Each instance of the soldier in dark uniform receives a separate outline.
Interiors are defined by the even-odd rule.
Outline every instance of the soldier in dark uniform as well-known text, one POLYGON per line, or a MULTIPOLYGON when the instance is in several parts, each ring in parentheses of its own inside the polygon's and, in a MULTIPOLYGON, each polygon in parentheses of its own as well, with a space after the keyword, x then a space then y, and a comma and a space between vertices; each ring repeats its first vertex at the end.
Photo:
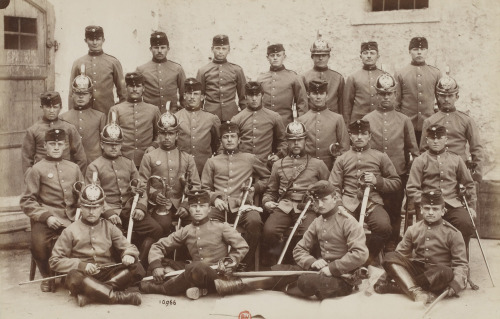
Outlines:
POLYGON ((109 110, 115 103, 115 99, 113 91, 115 87, 120 103, 126 100, 126 92, 125 85, 121 63, 114 57, 103 52, 102 46, 105 40, 104 35, 103 28, 99 26, 87 26, 85 29, 85 37, 84 41, 88 44, 89 53, 76 60, 73 64, 70 76, 70 91, 68 104, 69 110, 74 107, 72 95, 73 95, 72 87, 74 78, 80 75, 80 67, 84 63, 87 75, 91 77, 93 86, 92 108, 107 114, 109 110))
POLYGON ((184 294, 191 299, 197 299, 202 296, 215 291, 214 280, 219 277, 211 266, 217 264, 221 259, 226 259, 226 268, 235 268, 248 252, 248 245, 238 232, 228 224, 209 219, 211 197, 207 191, 190 192, 188 197, 189 211, 193 221, 192 223, 178 230, 167 238, 163 238, 152 246, 149 257, 150 266, 155 282, 144 281, 140 283, 140 290, 144 293, 153 293, 174 296, 184 294), (181 246, 187 246, 193 261, 189 264, 185 264, 164 258, 168 253, 181 246), (164 274, 174 270, 186 268, 184 272, 164 283, 164 274), (228 244, 230 248, 228 253, 228 244))
POLYGON ((214 55, 213 60, 198 70, 196 78, 201 84, 201 90, 205 97, 204 104, 204 109, 209 112, 218 116, 221 121, 228 121, 242 109, 246 108, 246 102, 244 98, 244 88, 246 83, 246 79, 242 68, 238 65, 227 61, 227 56, 230 52, 229 36, 221 34, 214 36, 211 49, 214 55), (236 94, 238 98, 238 104, 236 101, 236 94))
POLYGON ((434 109, 435 87, 441 76, 440 70, 435 67, 426 64, 425 60, 428 52, 428 43, 426 38, 422 37, 416 37, 411 39, 409 46, 409 53, 412 59, 411 64, 396 72, 395 77, 398 84, 397 96, 398 100, 398 105, 397 110, 399 110, 410 118, 414 127, 417 143, 421 142, 422 127, 423 121, 434 113, 434 109))
POLYGON ((179 127, 178 140, 177 144, 179 149, 191 155, 195 161, 198 173, 201 174, 204 166, 206 162, 211 155, 217 152, 219 143, 219 128, 221 123, 219 117, 213 114, 201 109, 204 97, 201 90, 201 83, 193 78, 188 78, 185 82, 184 104, 185 108, 179 111, 175 114, 179 122, 179 127))
POLYGON ((58 92, 45 92, 40 95, 41 105, 40 107, 43 112, 42 118, 30 127, 28 128, 22 144, 22 167, 24 173, 36 163, 43 159, 47 153, 44 145, 46 132, 52 129, 64 130, 66 139, 66 147, 64 148, 62 158, 73 162, 77 164, 84 173, 87 166, 87 159, 82 144, 80 135, 74 125, 64 120, 59 119, 58 116, 62 108, 60 96, 58 92))
MULTIPOLYGON (((306 128, 301 122, 292 122, 286 126, 286 134, 289 151, 288 156, 275 162, 272 168, 267 190, 264 194, 262 202, 265 208, 270 214, 264 225, 262 242, 265 255, 264 264, 270 266, 275 265, 284 246, 284 234, 296 221, 302 210, 300 204, 303 200, 307 189, 311 184, 321 180, 328 180, 329 171, 324 162, 305 153, 306 135, 306 128)), ((290 247, 294 247, 294 245, 307 229, 316 216, 315 212, 310 208, 306 213, 303 220, 299 226, 290 247)))
MULTIPOLYGON (((242 205, 253 204, 253 195, 262 193, 268 182, 270 173, 265 164, 252 154, 239 151, 239 131, 238 126, 230 122, 225 122, 221 124, 220 133, 223 153, 207 160, 202 175, 202 189, 209 192, 214 206, 210 213, 210 218, 224 222, 234 223, 238 211, 242 205), (248 181, 251 176, 255 182, 248 191, 247 202, 242 203, 242 192, 247 191, 248 181)), ((243 236, 249 245, 250 249, 243 261, 249 269, 253 269, 254 263, 255 251, 259 242, 263 224, 259 211, 253 206, 247 206, 243 210, 238 224, 245 229, 243 236)))
POLYGON ((330 171, 336 157, 349 150, 350 142, 348 132, 342 116, 334 112, 327 108, 326 99, 328 95, 327 89, 328 83, 322 80, 314 80, 308 83, 309 111, 305 114, 299 117, 298 121, 304 124, 307 130, 306 153, 318 159, 323 160, 330 171))
POLYGON ((169 51, 169 41, 167 36, 164 32, 156 31, 150 35, 150 50, 152 54, 152 60, 136 68, 136 72, 141 73, 144 77, 144 92, 143 97, 145 102, 159 107, 161 114, 166 111, 166 102, 171 101, 170 111, 174 112, 182 107, 184 96, 184 82, 186 78, 185 73, 181 65, 166 58, 169 51))
POLYGON ((381 278, 374 286, 375 291, 379 293, 404 293, 417 302, 429 303, 435 298, 437 294, 441 294, 445 289, 449 288, 448 296, 455 296, 466 287, 469 268, 466 255, 466 246, 458 230, 442 218, 445 214, 445 201, 439 191, 435 192, 423 192, 421 198, 421 212, 424 219, 408 228, 402 240, 397 247, 395 252, 388 253, 384 259, 383 266, 389 278, 381 278), (395 281, 391 283, 391 278, 395 281))
POLYGON ((99 141, 100 139, 99 135, 106 124, 106 114, 103 113, 92 108, 92 104, 91 100, 93 95, 93 87, 91 78, 82 73, 73 80, 72 88, 73 94, 73 109, 60 115, 60 119, 61 119, 74 125, 77 129, 80 135, 82 144, 87 158, 88 165, 102 154, 99 141))
POLYGON ((422 128, 422 139, 420 143, 421 152, 428 148, 426 141, 426 130, 430 125, 437 124, 444 126, 447 131, 448 142, 446 146, 447 150, 459 155, 473 172, 472 176, 474 180, 480 182, 482 179, 482 167, 484 156, 477 125, 471 117, 465 113, 457 110, 455 104, 459 97, 459 87, 454 79, 448 76, 444 76, 438 82, 436 86, 436 98, 440 111, 432 115, 424 121, 422 128), (470 160, 467 154, 466 147, 467 143, 469 146, 470 160))
POLYGON ((360 57, 363 64, 362 69, 355 72, 349 76, 346 80, 343 96, 343 114, 346 125, 363 118, 363 116, 374 110, 377 104, 375 85, 377 78, 385 72, 377 68, 376 64, 380 56, 377 42, 373 41, 361 43, 361 50, 360 57))
POLYGON ((122 150, 122 155, 134 161, 135 164, 138 168, 146 149, 151 146, 156 139, 158 131, 157 124, 161 115, 159 109, 154 105, 144 102, 142 97, 144 90, 144 77, 140 73, 133 72, 126 74, 125 80, 127 84, 126 88, 128 95, 127 100, 112 107, 108 116, 110 118, 112 112, 116 113, 116 123, 120 126, 123 131, 124 140, 122 150))
POLYGON ((274 44, 267 47, 267 58, 270 64, 270 70, 259 75, 257 82, 261 83, 263 90, 263 94, 262 103, 264 107, 276 112, 281 115, 284 125, 288 125, 293 120, 292 111, 292 105, 295 103, 300 116, 307 111, 307 94, 302 79, 298 76, 296 72, 286 69, 283 63, 286 57, 285 50, 282 44, 274 44))
POLYGON ((371 132, 370 123, 364 120, 359 120, 349 124, 349 131, 352 144, 351 150, 338 157, 328 180, 334 185, 337 197, 342 198, 343 205, 358 219, 360 215, 361 205, 364 190, 362 186, 374 185, 370 191, 365 221, 371 231, 371 236, 366 240, 370 255, 366 265, 368 265, 375 261, 379 253, 391 235, 391 223, 382 198, 382 194, 394 193, 399 191, 401 187, 401 181, 388 155, 370 147, 371 132))
POLYGON ((341 115, 343 114, 343 94, 345 82, 343 76, 339 73, 333 70, 329 69, 328 64, 331 54, 331 49, 328 43, 319 37, 312 45, 310 50, 312 59, 314 63, 314 67, 302 75, 303 81, 306 91, 310 91, 308 85, 311 81, 319 79, 327 82, 327 86, 326 107, 330 110, 341 115))
POLYGON ((466 195, 470 209, 472 214, 475 215, 476 200, 477 200, 474 182, 470 173, 461 157, 451 152, 447 151, 446 146, 448 140, 446 127, 437 124, 427 127, 426 141, 428 145, 429 149, 416 158, 411 168, 407 188, 407 193, 410 199, 414 204, 417 211, 420 205, 422 192, 436 191, 441 191, 445 202, 446 214, 444 214, 443 219, 451 224, 459 230, 462 234, 467 247, 474 230, 470 216, 460 200, 462 195, 466 195), (458 186, 460 184, 465 186, 465 194, 462 194, 458 186))
POLYGON ((82 218, 76 221, 63 231, 55 244, 50 261, 51 268, 60 273, 67 273, 65 285, 72 295, 77 297, 77 303, 81 307, 93 302, 109 304, 122 304, 141 305, 141 293, 121 291, 144 277, 145 271, 138 261, 139 252, 135 246, 127 242, 121 231, 107 220, 100 218, 104 210, 104 190, 93 183, 83 188, 80 195, 81 213, 82 218), (115 263, 114 252, 120 253, 122 265, 106 267, 115 263))
POLYGON ((245 152, 252 153, 265 163, 268 161, 272 163, 280 158, 283 158, 287 153, 287 144, 285 140, 285 128, 283 124, 281 116, 277 113, 267 108, 263 108, 262 101, 263 92, 262 87, 258 82, 251 81, 246 84, 245 89, 247 104, 247 108, 243 110, 232 118, 231 122, 238 126, 240 139, 239 150, 245 152))
POLYGON ((138 203, 134 211, 131 212, 132 203, 135 194, 143 191, 145 184, 140 185, 139 180, 139 173, 133 161, 121 155, 120 151, 123 143, 123 136, 121 128, 115 123, 111 123, 106 125, 101 134, 101 141, 100 145, 103 151, 103 155, 91 163, 88 167, 86 174, 86 183, 89 184, 95 182, 101 186, 106 196, 106 204, 103 212, 102 217, 123 230, 127 230, 131 213, 134 221, 133 228, 138 238, 133 237, 135 243, 140 244, 140 261, 147 267, 147 258, 150 246, 160 238, 162 237, 163 231, 161 227, 147 212, 147 206, 143 203, 138 203), (93 181, 93 174, 97 172, 97 180, 93 181))
MULTIPOLYGON (((63 159, 64 150, 67 148, 65 131, 61 129, 48 129, 44 135, 46 154, 45 158, 36 163, 27 173, 25 178, 26 188, 20 200, 20 205, 23 211, 31 219, 31 253, 43 278, 50 276, 50 270, 48 262, 54 241, 64 228, 70 225, 74 220, 76 212, 76 206, 78 199, 73 192, 73 183, 83 180, 82 172, 76 164, 63 159)), ((40 289, 44 292, 50 291, 49 281, 43 281, 40 289)))
POLYGON ((377 78, 376 85, 378 103, 376 109, 362 118, 370 123, 370 129, 372 136, 370 143, 371 147, 379 151, 387 154, 391 160, 401 180, 402 186, 397 192, 385 194, 381 194, 384 200, 384 206, 389 214, 391 220, 392 230, 392 234, 384 249, 387 251, 393 251, 400 239, 401 217, 401 208, 404 197, 404 191, 408 178, 409 171, 411 163, 409 153, 414 157, 418 157, 419 153, 413 126, 410 119, 405 115, 400 112, 395 111, 396 101, 396 83, 394 78, 388 74, 383 74, 377 78))
POLYGON ((145 206, 149 205, 150 214, 161 226, 165 236, 171 233, 172 216, 176 215, 184 219, 189 215, 186 209, 181 207, 181 203, 186 186, 182 182, 187 174, 190 180, 184 180, 190 183, 193 189, 199 189, 200 185, 200 178, 193 157, 189 154, 178 149, 177 144, 179 125, 177 117, 169 112, 165 112, 161 117, 157 125, 159 130, 158 138, 160 147, 144 155, 139 171, 140 179, 143 184, 147 184, 150 177, 155 176, 160 177, 165 185, 160 188, 155 184, 150 182, 151 187, 145 197, 139 198, 139 203, 145 206))

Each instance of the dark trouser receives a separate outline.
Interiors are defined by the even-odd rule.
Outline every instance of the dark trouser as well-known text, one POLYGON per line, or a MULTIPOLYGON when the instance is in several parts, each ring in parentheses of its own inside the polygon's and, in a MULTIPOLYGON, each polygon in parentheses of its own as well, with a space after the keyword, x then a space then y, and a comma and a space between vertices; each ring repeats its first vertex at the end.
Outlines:
POLYGON ((419 131, 415 130, 415 134, 417 143, 417 145, 421 145, 420 144, 422 133, 422 131, 419 131))
MULTIPOLYGON (((300 214, 300 211, 296 212, 293 209, 288 215, 278 208, 274 208, 272 212, 264 225, 263 234, 263 240, 262 240, 264 256, 262 263, 266 266, 271 266, 276 264, 283 249, 286 242, 284 237, 288 229, 295 224, 300 214)), ((294 263, 292 253, 294 247, 302 237, 306 230, 316 217, 316 214, 309 209, 304 216, 304 218, 298 227, 296 232, 287 250, 287 257, 285 263, 294 263)))
POLYGON ((402 204, 404 197, 404 190, 406 186, 408 179, 408 174, 404 174, 399 176, 402 183, 402 187, 396 192, 384 194, 381 194, 383 199, 385 209, 386 209, 390 219, 392 231, 391 235, 389 240, 397 244, 400 240, 401 218, 401 212, 402 204))
POLYGON ((433 265, 409 259, 396 252, 390 252, 385 255, 384 259, 383 266, 389 276, 395 278, 396 274, 394 274, 390 265, 395 264, 400 265, 406 269, 417 284, 419 286, 426 291, 430 291, 436 294, 439 294, 447 288, 449 284, 453 279, 453 271, 451 267, 440 265, 433 265))
MULTIPOLYGON (((389 216, 384 207, 380 205, 376 205, 374 209, 365 216, 365 222, 368 226, 369 230, 371 231, 371 235, 368 236, 366 244, 369 250, 370 259, 375 260, 380 252, 383 248, 386 242, 391 236, 392 230, 389 216)), ((361 205, 353 212, 353 216, 358 220, 360 215, 361 205)))
POLYGON ((210 292, 215 292, 214 280, 219 278, 214 269, 210 268, 209 264, 199 261, 195 261, 185 266, 185 272, 169 280, 162 284, 162 293, 166 295, 173 296, 184 294, 187 289, 193 287, 206 288, 210 292))
POLYGON ((34 259, 36 263, 42 277, 50 277, 50 267, 48 261, 51 255, 52 249, 58 237, 64 228, 64 227, 54 230, 48 227, 46 223, 31 221, 31 252, 34 259))
POLYGON ((474 234, 474 230, 472 222, 469 214, 464 207, 460 207, 454 208, 446 204, 445 206, 447 211, 442 218, 447 221, 459 230, 462 234, 466 247, 470 246, 469 245, 470 237, 474 234))
MULTIPOLYGON (((243 212, 238 222, 238 226, 242 227, 245 231, 242 233, 242 237, 245 239, 249 246, 249 251, 241 262, 247 265, 247 270, 253 270, 255 262, 255 252, 257 248, 260 238, 262 232, 263 224, 259 212, 253 210, 243 212)), ((216 208, 212 208, 210 212, 210 218, 224 222, 225 220, 225 213, 220 211, 216 208)), ((234 223, 237 216, 237 213, 227 213, 227 223, 234 223)))
POLYGON ((150 216, 160 225, 163 231, 162 234, 165 237, 169 235, 172 231, 172 221, 173 217, 172 217, 175 212, 175 208, 171 208, 171 209, 168 214, 164 215, 159 215, 156 213, 156 209, 153 209, 150 216))

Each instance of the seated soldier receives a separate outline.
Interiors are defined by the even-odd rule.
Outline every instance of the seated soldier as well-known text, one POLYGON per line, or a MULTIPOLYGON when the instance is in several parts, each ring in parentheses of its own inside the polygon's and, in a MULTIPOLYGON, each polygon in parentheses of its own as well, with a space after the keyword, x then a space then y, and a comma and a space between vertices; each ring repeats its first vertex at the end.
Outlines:
POLYGON ((112 112, 110 124, 105 126, 101 134, 101 147, 103 151, 103 155, 98 158, 89 165, 86 174, 86 183, 91 184, 94 173, 97 173, 97 182, 103 189, 106 196, 106 204, 102 217, 123 230, 127 230, 131 214, 134 221, 133 228, 137 235, 134 239, 134 243, 140 244, 140 260, 145 267, 147 267, 147 258, 151 245, 162 237, 163 231, 160 225, 147 212, 146 204, 138 203, 135 209, 132 213, 131 210, 135 193, 142 191, 142 187, 139 187, 139 173, 133 161, 121 155, 120 151, 123 143, 123 136, 121 128, 114 121, 112 112))
POLYGON ((121 231, 109 221, 101 218, 104 208, 104 193, 101 187, 91 183, 83 188, 80 195, 81 213, 81 219, 76 221, 62 232, 55 245, 49 262, 52 269, 58 272, 68 274, 65 281, 65 285, 72 295, 76 296, 78 305, 82 307, 92 302, 111 304, 124 304, 141 305, 141 293, 133 292, 121 292, 126 288, 144 277, 144 269, 138 261, 139 252, 135 246, 127 242, 121 231), (116 265, 113 256, 115 252, 121 255, 121 264, 116 265))
POLYGON ((218 276, 213 266, 223 259, 230 258, 226 263, 226 268, 234 269, 247 253, 249 248, 245 241, 238 232, 226 223, 210 220, 208 216, 210 211, 210 194, 205 191, 189 192, 188 198, 189 210, 192 219, 192 223, 176 231, 166 238, 162 238, 152 246, 149 256, 150 268, 153 274, 154 282, 142 281, 139 287, 143 293, 152 293, 174 296, 186 293, 187 298, 196 299, 215 290, 214 281, 218 276), (187 265, 183 263, 164 258, 168 253, 183 245, 187 246, 193 262, 187 265), (177 276, 164 282, 164 275, 170 271, 185 268, 185 271, 177 276), (229 253, 227 244, 231 247, 229 253))
MULTIPOLYGON (((25 179, 26 187, 20 201, 20 205, 24 212, 31 220, 31 253, 43 278, 50 276, 50 270, 48 262, 53 244, 63 229, 71 224, 75 217, 76 211, 77 196, 72 192, 73 183, 84 181, 78 165, 63 159, 64 150, 67 148, 65 131, 61 129, 52 129, 45 132, 45 141, 46 157, 35 164, 28 172, 25 179)), ((49 282, 44 280, 41 284, 41 291, 46 292, 51 290, 49 282)))
POLYGON ((460 291, 466 288, 467 276, 469 269, 466 254, 466 247, 460 232, 448 222, 441 219, 445 212, 445 202, 440 191, 423 193, 421 197, 421 212, 424 219, 408 228, 402 240, 398 245, 395 251, 385 255, 383 266, 387 273, 388 278, 380 278, 374 286, 375 291, 379 293, 404 293, 417 302, 429 303, 435 298, 435 294, 440 294, 448 287, 448 296, 458 295, 460 291), (391 281, 391 277, 395 282, 391 281))

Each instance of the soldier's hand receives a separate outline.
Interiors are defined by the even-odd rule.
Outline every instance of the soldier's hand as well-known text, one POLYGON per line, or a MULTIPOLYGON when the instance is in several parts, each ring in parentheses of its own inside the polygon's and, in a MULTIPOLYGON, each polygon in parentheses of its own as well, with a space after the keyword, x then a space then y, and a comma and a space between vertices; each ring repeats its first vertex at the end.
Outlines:
POLYGON ((182 207, 179 207, 179 208, 176 213, 175 215, 179 216, 179 218, 183 219, 189 216, 189 213, 186 208, 182 207))
POLYGON ((158 205, 165 206, 168 204, 168 200, 163 194, 159 193, 158 193, 156 197, 155 201, 158 205))
POLYGON ((164 276, 165 272, 163 268, 161 267, 157 268, 155 268, 152 273, 154 280, 157 283, 162 283, 164 280, 164 276))
POLYGON ((123 265, 127 266, 133 264, 135 262, 135 258, 132 256, 128 255, 124 255, 122 258, 122 261, 123 265))
POLYGON ((467 194, 467 190, 465 186, 461 184, 459 184, 459 196, 462 197, 466 195, 467 194))
POLYGON ((58 218, 54 216, 50 216, 46 221, 47 226, 52 229, 55 230, 56 230, 61 227, 65 226, 64 225, 58 218))
POLYGON ((273 201, 268 201, 270 202, 266 202, 265 205, 264 205, 267 210, 272 210, 278 206, 278 203, 277 203, 273 201))
POLYGON ((88 275, 93 275, 99 273, 99 268, 95 265, 96 264, 88 263, 85 268, 85 273, 88 275))
POLYGON ((219 198, 217 198, 214 203, 214 205, 219 211, 223 211, 228 210, 228 206, 226 202, 219 198))
POLYGON ((121 225, 122 223, 120 217, 117 215, 114 214, 112 215, 107 218, 111 223, 115 225, 119 224, 121 225))
POLYGON ((143 220, 144 216, 145 218, 145 212, 140 209, 135 209, 132 216, 133 219, 139 221, 143 220))
POLYGON ((311 268, 319 270, 323 268, 328 266, 328 263, 323 259, 317 259, 311 266, 311 268))
POLYGON ((273 163, 278 160, 279 160, 279 156, 273 153, 274 154, 270 154, 268 157, 268 161, 272 162, 273 163))
POLYGON ((328 266, 321 268, 319 272, 319 273, 329 277, 332 277, 332 275, 330 271, 328 266))
POLYGON ((365 172, 363 176, 363 179, 365 183, 374 184, 376 183, 376 178, 374 174, 370 172, 365 172))

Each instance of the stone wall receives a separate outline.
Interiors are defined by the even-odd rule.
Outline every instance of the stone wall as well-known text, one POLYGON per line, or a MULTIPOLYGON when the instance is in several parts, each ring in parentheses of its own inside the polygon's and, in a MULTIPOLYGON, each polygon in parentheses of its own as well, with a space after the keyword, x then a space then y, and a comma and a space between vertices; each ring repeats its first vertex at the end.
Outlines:
POLYGON ((210 48, 213 35, 220 33, 228 34, 231 42, 229 60, 242 66, 247 76, 255 80, 259 73, 268 69, 268 63, 265 57, 267 44, 278 42, 284 43, 287 53, 286 67, 301 73, 312 67, 309 50, 318 29, 333 46, 330 67, 346 76, 360 67, 359 46, 363 40, 376 40, 379 44, 381 59, 384 69, 392 73, 409 62, 408 47, 409 38, 420 35, 427 37, 430 45, 428 63, 445 70, 447 65, 461 87, 458 109, 470 114, 479 125, 484 146, 489 170, 496 168, 495 159, 499 153, 497 143, 500 130, 497 123, 500 113, 497 106, 500 93, 496 86, 499 80, 500 68, 499 50, 500 8, 496 0, 430 0, 430 9, 393 12, 369 12, 369 0, 168 0, 88 0, 84 1, 50 0, 54 5, 56 16, 56 28, 55 37, 61 44, 56 56, 56 88, 66 97, 68 93, 70 68, 73 61, 87 51, 84 41, 84 26, 95 23, 104 27, 106 39, 104 47, 106 52, 117 57, 122 63, 125 72, 133 71, 135 67, 150 59, 149 46, 149 35, 152 30, 163 30, 169 35, 170 45, 169 59, 180 63, 185 69, 187 76, 195 76, 198 68, 209 61, 211 54, 210 48))

